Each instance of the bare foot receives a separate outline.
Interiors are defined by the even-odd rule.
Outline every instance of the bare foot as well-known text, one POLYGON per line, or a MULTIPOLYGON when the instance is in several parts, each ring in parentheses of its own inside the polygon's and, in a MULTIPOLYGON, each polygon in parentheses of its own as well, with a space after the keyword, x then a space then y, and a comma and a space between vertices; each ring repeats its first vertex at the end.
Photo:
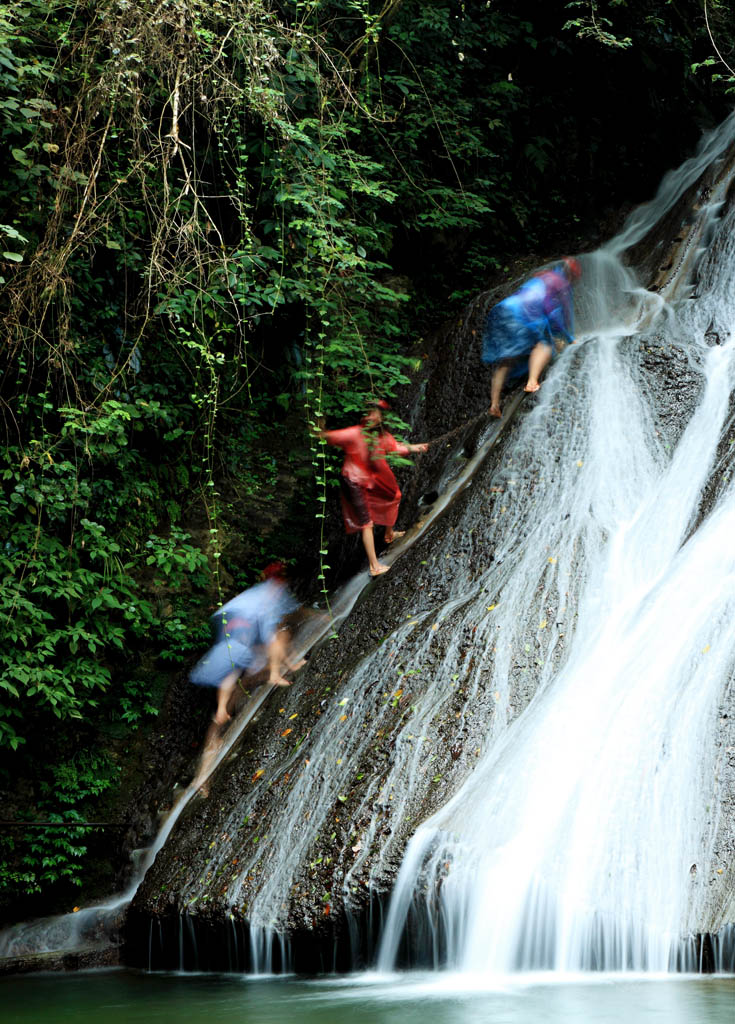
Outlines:
POLYGON ((388 572, 390 570, 390 566, 379 563, 375 569, 371 568, 369 569, 369 573, 371 577, 376 577, 383 574, 388 572))
POLYGON ((281 676, 275 676, 268 680, 270 685, 281 686, 290 686, 292 683, 281 676))
POLYGON ((528 393, 534 393, 538 391, 541 385, 537 382, 528 381, 523 390, 528 393))
POLYGON ((389 544, 395 540, 404 536, 406 531, 394 531, 391 533, 385 535, 385 542, 389 544))
POLYGON ((216 714, 213 717, 213 721, 216 725, 221 726, 225 725, 227 722, 231 721, 231 716, 226 711, 222 712, 218 710, 216 714))
POLYGON ((496 418, 501 418, 502 414, 501 410, 500 410, 499 406, 491 406, 488 411, 490 416, 496 418))
POLYGON ((288 670, 294 672, 298 670, 306 664, 306 659, 302 658, 301 660, 293 664, 288 664, 288 670))

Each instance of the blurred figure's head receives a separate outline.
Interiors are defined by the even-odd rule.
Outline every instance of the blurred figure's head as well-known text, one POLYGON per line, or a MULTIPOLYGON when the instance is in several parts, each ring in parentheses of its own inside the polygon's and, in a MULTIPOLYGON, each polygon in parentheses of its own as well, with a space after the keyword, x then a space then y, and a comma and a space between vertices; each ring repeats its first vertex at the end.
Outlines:
POLYGON ((262 573, 264 580, 271 580, 282 583, 286 583, 287 569, 285 563, 278 561, 271 562, 264 568, 262 573))
POLYGON ((582 269, 579 262, 576 258, 570 257, 572 258, 567 258, 562 261, 562 268, 568 280, 573 283, 579 280, 582 274, 582 269))
POLYGON ((378 429, 382 426, 383 418, 383 412, 390 410, 390 404, 382 398, 369 403, 365 414, 362 421, 364 426, 369 429, 378 429))

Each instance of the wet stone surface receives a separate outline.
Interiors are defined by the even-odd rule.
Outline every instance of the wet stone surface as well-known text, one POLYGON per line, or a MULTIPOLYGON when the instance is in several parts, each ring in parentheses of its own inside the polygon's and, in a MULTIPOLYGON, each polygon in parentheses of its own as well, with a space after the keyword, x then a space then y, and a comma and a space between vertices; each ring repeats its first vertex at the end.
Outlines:
MULTIPOLYGON (((238 887, 235 911, 246 917, 269 858, 253 858, 252 848, 273 849, 319 817, 320 824, 291 879, 278 924, 329 931, 345 899, 356 909, 368 901, 370 887, 385 890, 393 878, 405 843, 418 822, 444 801, 465 777, 482 747, 487 718, 495 715, 494 699, 478 693, 470 709, 458 680, 447 680, 446 698, 414 742, 427 750, 421 765, 422 779, 414 792, 401 794, 401 816, 392 813, 397 792, 381 788, 402 726, 411 714, 412 701, 440 662, 452 629, 449 621, 433 631, 430 612, 445 600, 454 580, 472 575, 468 568, 483 546, 462 527, 463 509, 470 497, 469 491, 445 517, 396 564, 390 575, 373 584, 340 631, 339 637, 316 652, 292 689, 276 692, 216 776, 208 800, 196 802, 185 814, 140 890, 135 905, 159 912, 187 904, 200 915, 230 914, 234 876, 238 887), (277 835, 279 803, 300 774, 310 770, 326 774, 317 805, 302 808, 302 821, 287 821, 291 836, 277 835), (333 765, 312 766, 313 734, 322 731, 330 710, 333 737, 324 741, 338 769, 346 735, 357 730, 349 773, 337 772, 340 783, 327 777, 333 765), (429 615, 418 639, 407 637, 390 651, 395 669, 387 679, 383 665, 366 670, 363 663, 403 626, 429 615), (356 694, 345 685, 357 671, 363 673, 359 683, 360 719, 352 717, 356 694), (226 847, 228 857, 210 855, 226 847), (344 892, 343 879, 351 872, 350 884, 344 892), (434 634, 426 650, 425 633, 434 634), (334 713, 344 699, 344 713, 334 713), (239 864, 248 865, 244 878, 239 864), (353 871, 358 856, 363 864, 353 871)), ((458 648, 471 661, 473 636, 465 626, 458 648)), ((527 683, 524 695, 513 702, 520 706, 528 700, 531 688, 527 683)), ((483 551, 484 561, 491 561, 492 551, 483 551)))

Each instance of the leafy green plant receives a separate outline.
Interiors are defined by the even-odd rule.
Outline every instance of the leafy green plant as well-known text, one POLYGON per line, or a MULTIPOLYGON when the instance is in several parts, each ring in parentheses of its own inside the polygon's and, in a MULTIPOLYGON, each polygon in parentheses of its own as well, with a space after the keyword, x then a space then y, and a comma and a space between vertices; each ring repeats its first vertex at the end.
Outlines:
POLYGON ((86 839, 90 831, 81 824, 86 820, 90 798, 97 798, 112 786, 118 769, 102 754, 82 753, 70 760, 51 766, 50 773, 40 784, 37 812, 45 824, 24 830, 20 828, 4 834, 0 839, 0 879, 4 885, 29 894, 38 893, 59 882, 79 887, 83 884, 84 856, 87 851, 86 839))

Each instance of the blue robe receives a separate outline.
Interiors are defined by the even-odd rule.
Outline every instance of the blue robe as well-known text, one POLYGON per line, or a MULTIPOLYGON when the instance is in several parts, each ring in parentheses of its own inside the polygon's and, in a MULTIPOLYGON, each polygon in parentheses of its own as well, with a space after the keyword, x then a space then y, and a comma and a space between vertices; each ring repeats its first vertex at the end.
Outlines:
POLYGON ((238 595, 215 612, 211 619, 216 642, 197 664, 190 674, 190 680, 197 685, 218 687, 226 676, 234 670, 248 670, 252 673, 260 671, 266 664, 265 650, 271 642, 281 620, 298 606, 285 585, 273 580, 267 580, 238 595))
POLYGON ((563 273, 556 271, 543 271, 526 282, 517 291, 491 309, 487 317, 482 339, 482 361, 489 364, 511 362, 510 376, 520 376, 526 372, 528 355, 539 341, 552 347, 554 338, 560 336, 573 343, 573 310, 570 284, 563 273))

